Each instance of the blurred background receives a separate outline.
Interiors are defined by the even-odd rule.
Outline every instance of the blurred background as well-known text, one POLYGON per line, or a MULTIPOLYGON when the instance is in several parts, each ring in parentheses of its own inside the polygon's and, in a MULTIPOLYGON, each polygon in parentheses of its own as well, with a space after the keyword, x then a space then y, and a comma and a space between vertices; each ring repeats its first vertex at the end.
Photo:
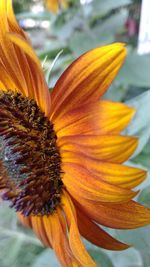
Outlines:
MULTIPOLYGON (((14 8, 17 19, 22 28, 29 34, 32 44, 42 64, 46 79, 50 89, 54 86, 55 82, 68 65, 76 58, 84 52, 95 47, 117 41, 126 42, 128 50, 128 57, 121 71, 105 97, 117 101, 127 102, 128 105, 134 106, 137 110, 136 115, 126 131, 128 135, 135 135, 139 137, 139 147, 133 156, 127 164, 141 167, 149 171, 150 169, 150 68, 150 54, 146 53, 150 50, 146 44, 144 49, 142 37, 139 37, 139 28, 142 32, 142 27, 140 24, 142 0, 68 0, 67 7, 59 10, 56 14, 47 9, 46 1, 38 0, 13 0, 14 8)), ((4 203, 0 203, 0 267, 56 267, 60 266, 55 257, 53 251, 44 248, 31 231, 23 228, 17 220, 15 213, 4 203)), ((119 239, 129 244, 133 247, 123 252, 111 252, 100 249, 86 242, 85 243, 90 253, 94 258, 99 266, 104 267, 150 267, 150 226, 130 231, 121 231, 111 230, 110 232, 119 239)), ((137 200, 150 208, 150 177, 145 181, 139 188, 142 190, 137 200)), ((146 42, 150 40, 148 33, 146 33, 146 42)), ((150 7, 146 14, 150 14, 150 7)))

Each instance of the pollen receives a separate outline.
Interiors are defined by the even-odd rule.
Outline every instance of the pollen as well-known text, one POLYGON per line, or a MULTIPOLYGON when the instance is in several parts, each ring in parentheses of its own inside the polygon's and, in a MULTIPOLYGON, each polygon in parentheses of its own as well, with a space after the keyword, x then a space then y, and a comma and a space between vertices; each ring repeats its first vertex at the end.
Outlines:
POLYGON ((52 213, 60 203, 61 196, 61 192, 63 185, 61 178, 61 159, 58 146, 57 148, 57 137, 53 125, 40 109, 34 100, 24 97, 21 94, 8 91, 0 93, 0 139, 2 146, 1 145, 0 174, 0 190, 2 199, 10 201, 12 208, 26 216, 31 215, 47 215, 52 213))

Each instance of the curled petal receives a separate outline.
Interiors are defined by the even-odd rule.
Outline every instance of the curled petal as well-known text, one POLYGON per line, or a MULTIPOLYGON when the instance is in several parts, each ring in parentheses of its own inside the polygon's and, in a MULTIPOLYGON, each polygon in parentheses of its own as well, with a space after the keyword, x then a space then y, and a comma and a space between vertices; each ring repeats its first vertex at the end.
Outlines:
POLYGON ((45 246, 55 249, 54 250, 63 267, 74 267, 72 266, 82 267, 79 262, 77 262, 70 248, 70 247, 67 234, 67 229, 65 219, 62 213, 61 209, 58 208, 56 212, 52 215, 46 216, 33 216, 25 217, 19 213, 18 216, 20 221, 26 226, 31 227, 37 236, 45 246))
POLYGON ((80 232, 86 239, 97 246, 98 246, 105 249, 114 250, 123 250, 129 248, 129 246, 115 239, 111 236, 99 226, 91 220, 88 216, 84 214, 82 210, 78 209, 77 208, 77 213, 78 225, 80 232))
POLYGON ((72 266, 82 267, 78 261, 77 262, 72 252, 69 244, 68 235, 68 231, 67 226, 64 215, 62 212, 63 211, 59 208, 57 208, 56 212, 51 216, 44 216, 43 218, 43 222, 47 238, 51 240, 52 247, 54 250, 57 256, 63 267, 74 267, 72 266))
POLYGON ((31 218, 32 228, 38 237, 42 242, 45 246, 50 247, 51 247, 50 238, 47 238, 46 232, 45 231, 43 222, 44 218, 41 216, 31 216, 31 218))
POLYGON ((133 201, 130 201, 126 203, 119 204, 109 203, 105 204, 96 202, 97 201, 94 202, 80 198, 80 202, 77 195, 74 195, 74 199, 76 200, 76 205, 79 205, 80 207, 84 212, 87 216, 98 223, 111 228, 118 229, 132 229, 144 226, 150 223, 150 210, 139 204, 133 201))
MULTIPOLYGON (((48 230, 50 227, 51 234, 51 238, 52 246, 57 256, 63 267, 72 267, 72 261, 69 255, 69 245, 68 247, 66 236, 62 228, 59 217, 57 212, 53 214, 54 215, 44 220, 49 220, 49 224, 48 230)), ((44 222, 47 224, 48 222, 44 222)), ((46 229, 47 231, 47 228, 46 229)))
POLYGON ((74 210, 73 210, 71 206, 73 205, 71 202, 71 200, 66 192, 65 191, 62 197, 62 203, 63 207, 67 220, 67 222, 69 226, 69 243, 73 254, 77 261, 84 267, 84 266, 89 267, 95 267, 97 266, 87 252, 81 240, 79 232, 77 225, 76 215, 74 210))

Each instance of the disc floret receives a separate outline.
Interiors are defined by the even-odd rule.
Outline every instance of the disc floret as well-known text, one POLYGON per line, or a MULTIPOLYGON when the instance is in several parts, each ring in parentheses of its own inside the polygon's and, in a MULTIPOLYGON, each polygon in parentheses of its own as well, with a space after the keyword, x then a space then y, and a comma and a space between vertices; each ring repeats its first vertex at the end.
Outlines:
POLYGON ((61 176, 61 160, 59 150, 57 146, 57 137, 54 130, 53 125, 39 108, 34 100, 22 96, 20 93, 6 92, 1 92, 0 97, 0 134, 2 142, 1 155, 2 153, 0 166, 1 172, 0 187, 3 191, 2 196, 3 200, 11 200, 11 206, 25 215, 33 214, 38 215, 51 214, 59 203, 62 185, 61 176))

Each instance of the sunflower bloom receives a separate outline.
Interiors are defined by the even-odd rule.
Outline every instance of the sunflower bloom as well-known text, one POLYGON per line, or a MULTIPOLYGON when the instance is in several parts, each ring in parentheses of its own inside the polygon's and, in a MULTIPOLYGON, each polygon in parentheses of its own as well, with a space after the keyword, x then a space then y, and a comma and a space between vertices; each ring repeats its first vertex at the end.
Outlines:
POLYGON ((58 13, 58 12, 60 8, 60 7, 67 8, 67 0, 46 0, 46 3, 47 9, 54 13, 58 13))
POLYGON ((120 229, 128 229, 140 227, 150 223, 150 211, 131 199, 138 193, 132 190, 145 179, 146 174, 143 170, 122 165, 131 155, 137 147, 137 138, 124 136, 119 133, 126 127, 133 116, 134 110, 126 105, 101 99, 101 97, 106 91, 118 72, 126 56, 126 50, 123 44, 118 43, 94 49, 81 56, 65 71, 56 84, 50 95, 44 77, 40 63, 34 52, 26 35, 18 25, 13 12, 11 0, 0 0, 0 7, 0 124, 1 152, 0 169, 1 173, 0 180, 1 197, 5 201, 9 200, 12 208, 16 210, 20 220, 25 226, 32 228, 35 233, 45 246, 53 248, 62 266, 67 267, 93 267, 97 265, 87 252, 81 238, 81 235, 94 244, 103 248, 113 250, 121 250, 129 247, 115 239, 103 230, 100 225, 120 229))

